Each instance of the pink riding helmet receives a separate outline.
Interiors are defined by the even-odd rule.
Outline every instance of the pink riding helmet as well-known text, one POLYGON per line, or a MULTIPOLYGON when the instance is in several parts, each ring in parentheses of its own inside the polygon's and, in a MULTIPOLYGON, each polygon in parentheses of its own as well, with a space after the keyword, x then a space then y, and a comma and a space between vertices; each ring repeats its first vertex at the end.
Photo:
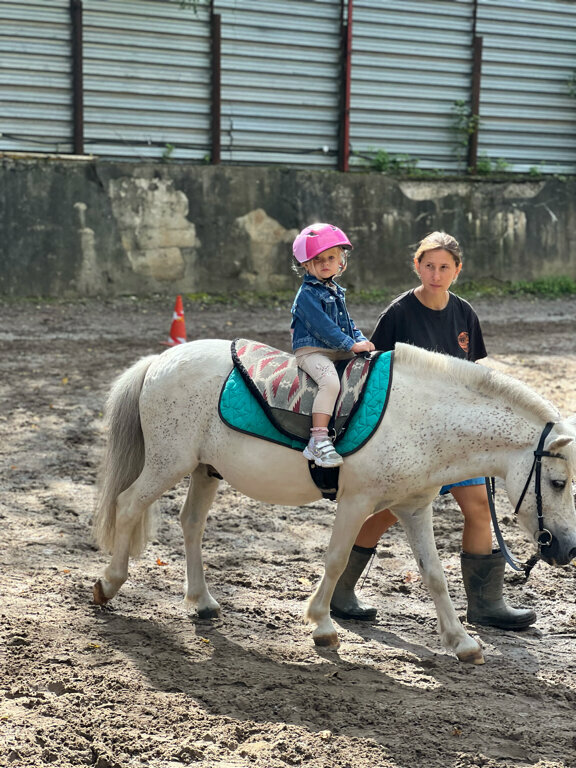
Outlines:
POLYGON ((293 243, 293 254, 296 260, 301 264, 309 261, 319 254, 332 247, 339 246, 349 250, 353 247, 344 232, 337 227, 326 223, 315 223, 302 230, 295 239, 293 243))

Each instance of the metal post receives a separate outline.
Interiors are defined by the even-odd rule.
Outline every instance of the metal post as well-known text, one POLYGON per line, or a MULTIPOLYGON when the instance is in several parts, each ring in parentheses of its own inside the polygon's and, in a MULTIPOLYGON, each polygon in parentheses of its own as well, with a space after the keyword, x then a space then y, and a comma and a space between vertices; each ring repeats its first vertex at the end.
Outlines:
POLYGON ((220 164, 221 160, 221 16, 212 12, 211 17, 212 49, 212 88, 211 121, 212 138, 211 161, 212 164, 220 164))
POLYGON ((72 54, 73 111, 73 148, 74 154, 80 155, 84 154, 84 105, 83 72, 83 11, 82 0, 70 0, 70 9, 72 36, 71 44, 72 54))
MULTIPOLYGON (((340 130, 339 155, 338 169, 346 173, 349 169, 350 141, 350 103, 351 81, 352 37, 353 0, 348 0, 347 5, 347 15, 346 22, 342 17, 343 77, 342 75, 343 83, 340 130)), ((342 4, 342 16, 344 17, 343 11, 344 7, 342 4)))
POLYGON ((475 122, 474 128, 469 137, 468 150, 468 167, 470 173, 475 174, 477 169, 478 151, 479 120, 480 112, 481 77, 482 61, 482 55, 483 37, 474 37, 473 44, 473 67, 472 78, 471 101, 471 115, 475 122))

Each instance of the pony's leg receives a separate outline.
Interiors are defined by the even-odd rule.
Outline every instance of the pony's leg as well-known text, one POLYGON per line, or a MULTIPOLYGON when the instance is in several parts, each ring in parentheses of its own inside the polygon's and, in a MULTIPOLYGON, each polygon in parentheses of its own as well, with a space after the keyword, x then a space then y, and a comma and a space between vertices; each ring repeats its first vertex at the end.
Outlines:
POLYGON ((218 477, 210 476, 206 465, 199 465, 192 474, 187 495, 180 512, 180 520, 184 536, 186 559, 186 576, 185 603, 191 606, 196 606, 199 618, 203 619, 216 618, 220 613, 220 607, 217 601, 210 594, 205 581, 201 548, 201 544, 209 509, 214 499, 218 487, 219 481, 218 477))
POLYGON ((363 522, 372 510, 366 511, 366 502, 361 499, 355 497, 349 500, 344 498, 339 501, 331 536, 325 556, 325 569, 322 579, 308 602, 305 614, 305 620, 317 625, 312 635, 315 645, 325 647, 338 647, 339 642, 336 630, 330 616, 330 602, 337 582, 346 567, 352 546, 363 522))
POLYGON ((186 471, 168 475, 163 477, 154 469, 149 469, 146 464, 137 480, 118 496, 116 504, 114 539, 111 559, 102 577, 97 580, 93 588, 94 602, 102 606, 115 596, 128 577, 129 556, 139 556, 144 549, 151 531, 150 516, 150 507, 164 492, 174 486, 186 471))
POLYGON ((406 533, 423 580, 429 590, 436 607, 440 639, 445 648, 455 653, 459 660, 476 664, 483 664, 484 660, 480 644, 465 631, 457 615, 449 595, 444 571, 436 549, 432 520, 432 504, 411 514, 394 509, 401 522, 406 533))
POLYGON ((139 554, 145 545, 147 537, 148 515, 150 506, 169 486, 155 492, 143 492, 146 483, 143 474, 128 488, 119 495, 116 504, 116 518, 114 530, 114 546, 112 550, 112 556, 103 574, 94 585, 94 602, 99 605, 103 605, 113 598, 128 577, 128 562, 131 554, 139 554), (133 543, 138 540, 138 544, 133 543))

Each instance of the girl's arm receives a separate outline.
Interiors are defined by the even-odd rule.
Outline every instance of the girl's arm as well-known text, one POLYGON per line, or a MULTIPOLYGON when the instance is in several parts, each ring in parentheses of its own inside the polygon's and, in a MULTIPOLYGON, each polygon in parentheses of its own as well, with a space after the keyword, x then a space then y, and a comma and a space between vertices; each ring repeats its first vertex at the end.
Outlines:
POLYGON ((364 341, 368 341, 367 337, 357 328, 353 320, 350 317, 350 321, 353 334, 353 337, 356 342, 364 341))
POLYGON ((339 326, 326 314, 321 305, 313 296, 310 291, 302 291, 299 295, 292 310, 294 315, 302 322, 310 334, 329 348, 344 351, 350 351, 356 340, 342 332, 339 326))

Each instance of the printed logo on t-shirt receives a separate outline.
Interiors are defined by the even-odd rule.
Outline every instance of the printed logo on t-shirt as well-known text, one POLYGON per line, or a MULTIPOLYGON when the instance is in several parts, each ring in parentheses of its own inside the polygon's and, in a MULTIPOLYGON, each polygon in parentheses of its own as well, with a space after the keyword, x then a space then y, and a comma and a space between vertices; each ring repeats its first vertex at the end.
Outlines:
POLYGON ((468 353, 469 347, 469 334, 466 332, 461 332, 458 336, 458 343, 461 349, 468 353))

